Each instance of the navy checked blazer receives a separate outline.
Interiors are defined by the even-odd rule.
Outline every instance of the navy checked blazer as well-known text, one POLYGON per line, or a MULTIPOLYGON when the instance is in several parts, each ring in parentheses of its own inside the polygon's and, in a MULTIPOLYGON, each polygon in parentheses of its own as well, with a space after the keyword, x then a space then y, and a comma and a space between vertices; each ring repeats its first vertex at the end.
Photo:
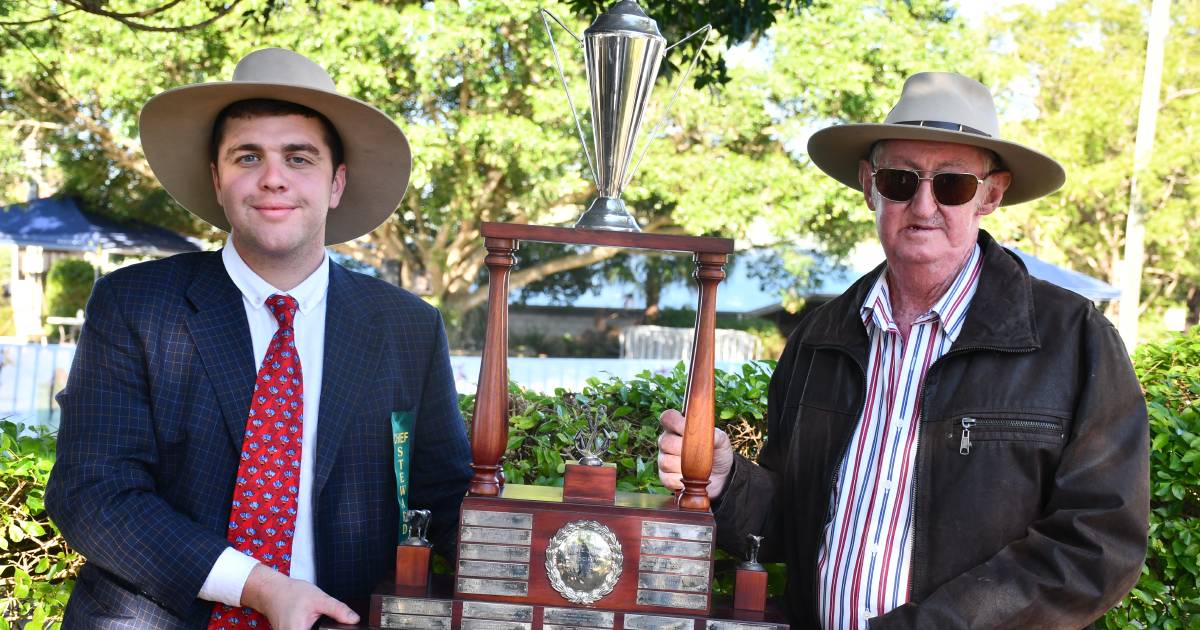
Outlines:
MULTIPOLYGON (((71 545, 87 556, 66 611, 64 628, 204 628, 212 605, 195 597, 223 549, 243 433, 257 367, 241 295, 225 271, 218 251, 179 255, 114 271, 96 283, 66 388, 57 398, 62 410, 57 459, 46 492, 46 508, 71 545)), ((410 483, 410 506, 433 510, 430 537, 439 551, 452 558, 459 507, 470 476, 470 450, 458 409, 443 325, 438 311, 402 289, 330 264, 324 362, 313 490, 316 585, 342 601, 362 599, 394 569, 399 523, 390 423, 392 411, 415 410, 410 483)))

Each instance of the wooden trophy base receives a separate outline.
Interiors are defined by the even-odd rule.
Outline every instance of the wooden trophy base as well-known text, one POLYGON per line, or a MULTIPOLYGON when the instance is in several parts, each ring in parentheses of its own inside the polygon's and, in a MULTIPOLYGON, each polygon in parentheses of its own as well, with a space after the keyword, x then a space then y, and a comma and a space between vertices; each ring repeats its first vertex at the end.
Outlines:
POLYGON ((741 610, 756 611, 761 611, 765 610, 768 588, 768 573, 764 570, 754 570, 738 568, 736 572, 734 602, 734 608, 741 610))
MULTIPOLYGON (((673 496, 616 492, 612 503, 570 501, 563 498, 563 488, 507 484, 499 497, 467 497, 463 500, 455 588, 457 598, 496 602, 570 607, 584 605, 615 611, 706 614, 710 609, 714 522, 711 513, 678 509, 673 496), (618 576, 608 593, 593 601, 570 601, 552 582, 549 547, 559 532, 578 527, 600 532, 608 531, 620 559, 607 573, 618 576)), ((594 560, 584 556, 583 563, 594 560)))
POLYGON ((396 560, 395 583, 399 586, 415 589, 427 589, 430 575, 432 546, 426 544, 403 544, 396 547, 396 560))

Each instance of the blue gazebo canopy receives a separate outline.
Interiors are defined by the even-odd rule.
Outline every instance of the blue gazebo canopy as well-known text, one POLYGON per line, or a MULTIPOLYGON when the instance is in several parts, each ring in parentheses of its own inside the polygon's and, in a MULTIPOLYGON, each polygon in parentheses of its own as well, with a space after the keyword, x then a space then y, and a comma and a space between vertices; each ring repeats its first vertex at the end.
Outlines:
POLYGON ((0 210, 0 244, 15 244, 19 246, 37 246, 56 251, 91 251, 102 250, 120 254, 165 255, 200 250, 198 246, 170 230, 140 222, 120 222, 83 210, 78 199, 71 197, 50 197, 7 206, 0 210))

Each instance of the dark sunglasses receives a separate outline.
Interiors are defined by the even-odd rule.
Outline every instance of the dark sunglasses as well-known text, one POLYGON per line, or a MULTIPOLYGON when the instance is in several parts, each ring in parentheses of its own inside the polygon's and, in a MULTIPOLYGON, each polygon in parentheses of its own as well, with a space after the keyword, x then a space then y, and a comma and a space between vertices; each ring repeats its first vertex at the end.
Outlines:
POLYGON ((915 195, 922 180, 931 180, 933 194, 938 203, 945 206, 963 205, 975 197, 978 186, 985 181, 970 173, 934 172, 928 177, 922 177, 919 172, 907 169, 881 168, 871 171, 876 190, 886 199, 896 202, 909 202, 915 195))

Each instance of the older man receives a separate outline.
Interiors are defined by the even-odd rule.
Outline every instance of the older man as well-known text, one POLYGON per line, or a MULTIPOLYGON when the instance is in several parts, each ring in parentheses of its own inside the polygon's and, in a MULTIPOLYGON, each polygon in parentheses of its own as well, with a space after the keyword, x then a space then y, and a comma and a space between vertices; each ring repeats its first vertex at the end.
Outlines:
MULTIPOLYGON (((1020 262, 978 227, 980 219, 1002 205, 1031 200, 1056 190, 1065 179, 1061 166, 1041 153, 999 138, 992 96, 981 83, 953 73, 923 73, 911 77, 885 123, 835 126, 814 134, 808 148, 814 163, 838 180, 861 191, 875 218, 887 261, 836 299, 812 312, 794 331, 776 369, 769 392, 768 439, 756 465, 733 454, 726 436, 717 432, 711 485, 720 545, 737 552, 748 533, 766 535, 762 557, 788 564, 787 605, 796 628, 1082 628, 1099 617, 1133 587, 1144 557, 1148 515, 1148 436, 1145 405, 1124 346, 1113 326, 1084 298, 1031 277, 1020 262)), ((682 417, 667 411, 660 443, 660 476, 669 487, 678 487, 682 417)))
POLYGON ((295 52, 266 48, 242 58, 231 81, 185 86, 162 93, 146 104, 139 123, 147 159, 168 193, 199 218, 231 233, 222 251, 177 256, 112 272, 96 284, 68 384, 59 398, 62 415, 57 461, 47 489, 46 506, 70 543, 86 556, 65 615, 64 628, 243 628, 308 629, 322 614, 350 624, 359 618, 344 602, 363 599, 393 568, 400 521, 392 424, 412 422, 410 506, 433 510, 430 537, 443 553, 452 554, 457 515, 470 473, 465 429, 459 414, 441 318, 436 310, 408 292, 332 263, 324 246, 366 235, 395 211, 406 187, 412 159, 406 138, 390 117, 363 102, 338 94, 325 70, 295 52))

